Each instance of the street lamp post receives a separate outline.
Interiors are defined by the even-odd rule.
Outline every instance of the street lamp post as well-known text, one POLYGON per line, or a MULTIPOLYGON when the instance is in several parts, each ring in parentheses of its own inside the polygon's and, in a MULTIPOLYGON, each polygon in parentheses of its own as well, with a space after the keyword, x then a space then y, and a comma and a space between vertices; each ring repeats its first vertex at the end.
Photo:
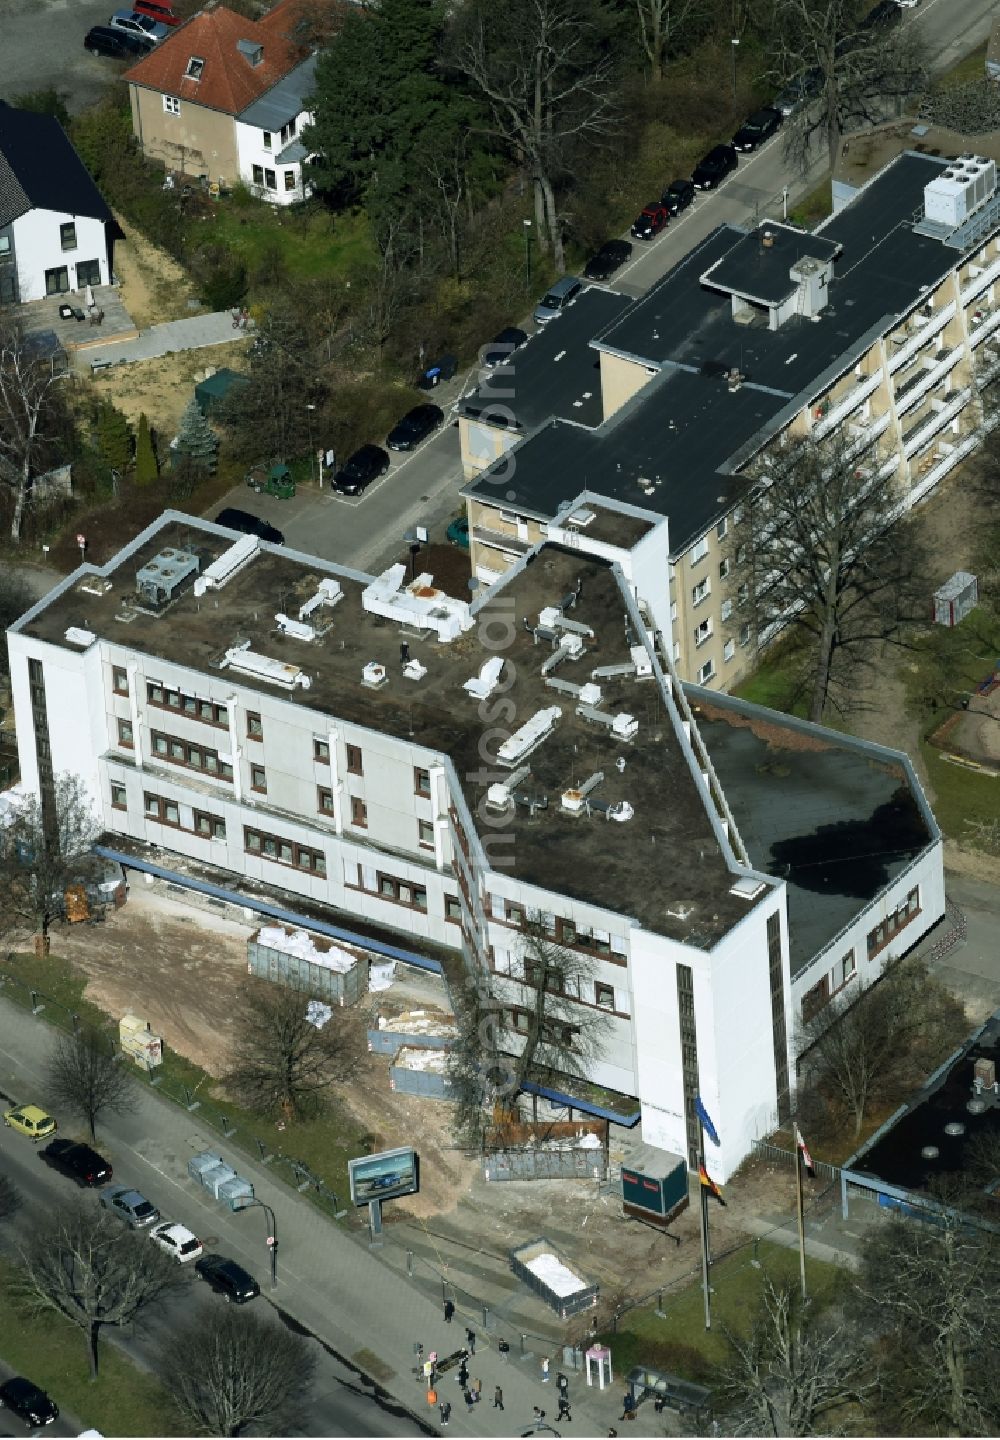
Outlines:
POLYGON ((530 249, 532 221, 529 219, 524 219, 523 224, 524 228, 525 248, 526 276, 526 291, 530 294, 531 284, 531 258, 530 249))
POLYGON ((735 36, 731 40, 732 52, 732 91, 734 103, 737 98, 737 49, 740 43, 739 37, 735 36))
POLYGON ((264 1209, 268 1226, 267 1245, 270 1257, 270 1282, 272 1290, 277 1287, 277 1253, 278 1241, 276 1219, 274 1210, 259 1198, 252 1197, 244 1199, 238 1209, 242 1210, 256 1206, 264 1209))

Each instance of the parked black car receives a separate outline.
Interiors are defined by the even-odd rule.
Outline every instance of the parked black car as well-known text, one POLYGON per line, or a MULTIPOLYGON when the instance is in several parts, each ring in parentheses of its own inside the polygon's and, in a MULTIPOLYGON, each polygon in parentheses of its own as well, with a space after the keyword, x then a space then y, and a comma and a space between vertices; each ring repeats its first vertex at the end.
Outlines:
POLYGON ((822 71, 817 67, 811 67, 787 83, 773 100, 773 107, 779 110, 783 117, 787 118, 818 93, 822 86, 822 71))
MULTIPOLYGON (((732 146, 736 151, 751 152, 755 150, 774 134, 781 125, 783 117, 777 108, 766 107, 751 114, 733 137, 732 146)), ((896 0, 889 0, 894 4, 896 0)))
POLYGON ((375 480, 387 472, 391 464, 389 454, 380 447, 372 444, 368 444, 361 447, 351 455, 342 468, 337 471, 334 478, 334 486, 343 493, 351 495, 360 494, 375 480))
POLYGON ((587 279, 599 281, 606 280, 620 268, 632 255, 632 246, 630 242, 618 239, 614 239, 605 242, 587 263, 584 273, 587 279))
POLYGON ((413 449, 444 423, 444 412, 437 406, 425 403, 414 407, 400 420, 390 433, 386 442, 389 448, 396 451, 408 451, 413 449))
POLYGON ((216 1293, 222 1294, 229 1303, 246 1304, 260 1294, 260 1285, 245 1269, 235 1262, 221 1255, 209 1254, 197 1260, 194 1267, 199 1277, 208 1283, 216 1293))
POLYGON ((861 22, 863 28, 868 29, 890 28, 902 21, 902 10, 896 0, 880 0, 868 13, 861 22))
POLYGON ((23 1377, 13 1377, 0 1386, 0 1405, 9 1409, 21 1419, 27 1427, 32 1428, 48 1425, 57 1419, 59 1414, 58 1408, 45 1392, 23 1377))
POLYGON ((729 145, 720 144, 714 147, 697 166, 691 178, 695 188, 703 190, 713 189, 721 183, 731 171, 737 168, 738 160, 736 151, 729 145))
POLYGON ((496 335, 482 354, 481 365, 487 369, 493 369, 508 362, 513 353, 525 345, 529 338, 526 332, 516 327, 511 326, 504 329, 496 335))
POLYGON ((84 48, 91 53, 111 58, 133 60, 149 54, 155 43, 151 36, 148 40, 120 29, 107 26, 95 26, 90 29, 84 38, 84 48))
POLYGON ((225 507, 215 518, 215 523, 245 534, 253 534, 266 541, 279 545, 284 543, 284 534, 264 520, 247 512, 231 507, 225 507))
POLYGON ((668 210, 671 216, 675 216, 688 207, 694 200, 696 191, 692 181, 686 177, 673 180, 661 196, 661 202, 668 210))
POLYGON ((52 1167, 61 1171, 85 1186, 95 1186, 107 1183, 113 1178, 112 1166, 90 1146, 64 1138, 55 1138, 39 1153, 41 1158, 52 1167))

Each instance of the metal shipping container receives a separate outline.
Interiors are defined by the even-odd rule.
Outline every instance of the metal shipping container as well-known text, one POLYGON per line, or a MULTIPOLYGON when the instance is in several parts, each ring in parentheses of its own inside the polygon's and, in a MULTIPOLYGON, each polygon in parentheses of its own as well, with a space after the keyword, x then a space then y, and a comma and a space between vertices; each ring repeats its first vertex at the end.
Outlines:
POLYGON ((505 1151, 494 1152, 483 1160, 483 1175, 486 1180, 495 1182, 544 1179, 604 1179, 606 1171, 604 1152, 599 1149, 576 1149, 567 1150, 505 1151))
POLYGON ((572 1272, 572 1267, 550 1242, 542 1237, 509 1252, 510 1265, 514 1274, 522 1281, 563 1319, 596 1306, 599 1294, 599 1286, 580 1279, 580 1288, 564 1295, 552 1287, 529 1266, 543 1255, 550 1255, 572 1272))
POLYGON ((934 593, 934 620, 936 624, 951 627, 958 625, 978 604, 978 585, 977 578, 969 572, 958 571, 934 593))
POLYGON ((394 1055, 403 1047, 425 1048, 438 1050, 451 1048, 454 1043, 454 1035, 409 1031, 404 1027, 396 1029, 390 1025, 385 1028, 370 1028, 367 1032, 367 1045, 370 1052, 380 1054, 394 1055))
MULTIPOLYGON (((307 990, 310 996, 334 1006, 353 1005, 368 991, 368 959, 359 955, 355 965, 346 973, 313 963, 293 954, 261 944, 255 934, 248 942, 247 948, 249 973, 272 982, 307 990)), ((311 935, 313 943, 319 951, 328 948, 333 943, 318 935, 311 935)), ((343 945, 337 945, 338 949, 352 953, 343 945)))

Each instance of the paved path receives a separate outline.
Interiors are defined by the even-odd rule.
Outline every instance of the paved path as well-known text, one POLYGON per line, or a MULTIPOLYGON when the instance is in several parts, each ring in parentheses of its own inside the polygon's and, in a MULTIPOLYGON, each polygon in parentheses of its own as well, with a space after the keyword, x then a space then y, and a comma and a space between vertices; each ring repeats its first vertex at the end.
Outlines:
POLYGON ((82 369, 104 361, 114 364, 138 362, 153 359, 171 353, 209 347, 249 337, 249 333, 234 328, 231 311, 226 310, 158 324, 142 331, 137 339, 88 348, 78 356, 78 364, 82 369))
MULTIPOLYGON (((465 1327, 472 1324, 480 1338, 470 1374, 481 1379, 484 1399, 469 1416, 452 1373, 442 1377, 438 1392, 453 1405, 449 1434, 495 1436, 523 1434, 532 1424, 532 1406, 539 1405, 553 1423, 557 1407, 555 1382, 542 1385, 538 1355, 519 1359, 516 1335, 507 1335, 512 1347, 509 1362, 500 1362, 493 1335, 482 1335, 481 1315, 458 1312, 452 1325, 445 1325, 441 1309, 345 1229, 349 1224, 357 1237, 361 1211, 339 1226, 239 1151, 235 1151, 191 1114, 138 1083, 135 1111, 100 1124, 100 1143, 114 1164, 148 1186, 167 1216, 185 1223, 215 1248, 234 1257, 263 1278, 267 1274, 260 1212, 233 1215, 187 1177, 187 1160, 205 1148, 220 1153, 253 1183, 256 1196, 275 1209, 280 1241, 276 1303, 347 1362, 374 1380, 424 1422, 437 1426, 438 1410, 431 1411, 413 1369, 415 1341, 445 1356, 465 1343, 465 1327), (492 1400, 495 1385, 503 1386, 505 1410, 494 1410, 492 1400)), ((0 998, 0 1095, 46 1104, 45 1069, 57 1030, 15 1004, 0 998)), ((618 1422, 622 1385, 602 1397, 586 1389, 582 1376, 571 1375, 572 1434, 601 1435, 618 1422)), ((663 1434, 659 1418, 645 1405, 630 1435, 663 1434)), ((552 1373, 560 1367, 558 1352, 553 1352, 552 1373)))

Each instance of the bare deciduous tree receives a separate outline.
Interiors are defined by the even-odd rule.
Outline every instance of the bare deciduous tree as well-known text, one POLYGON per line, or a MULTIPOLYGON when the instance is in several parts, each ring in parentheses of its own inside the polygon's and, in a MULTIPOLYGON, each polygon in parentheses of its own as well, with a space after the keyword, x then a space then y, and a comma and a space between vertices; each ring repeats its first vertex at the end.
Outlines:
POLYGON ((38 471, 38 459, 46 444, 54 438, 63 417, 59 389, 62 379, 17 322, 3 316, 0 320, 0 484, 12 494, 11 538, 16 544, 20 539, 23 518, 33 478, 38 471))
POLYGON ((140 1233, 132 1232, 103 1209, 72 1207, 40 1216, 23 1255, 23 1269, 11 1283, 12 1292, 31 1314, 55 1312, 64 1316, 84 1333, 92 1380, 98 1376, 98 1342, 104 1326, 122 1327, 133 1323, 159 1298, 185 1281, 180 1266, 140 1233))
POLYGON ((772 449, 756 470, 754 486, 742 507, 742 522, 731 527, 729 594, 747 616, 758 651, 784 630, 796 631, 803 639, 811 720, 820 723, 830 701, 844 707, 856 702, 855 667, 870 663, 882 645, 902 639, 907 625, 926 616, 926 595, 918 540, 912 525, 903 517, 894 477, 881 472, 884 459, 874 445, 863 449, 845 428, 818 440, 806 436, 772 449))
POLYGON ((0 913, 7 922, 33 926, 37 935, 47 938, 52 921, 64 913, 64 898, 68 888, 97 877, 101 867, 92 850, 99 831, 85 786, 78 776, 67 773, 56 776, 49 786, 43 779, 41 798, 32 797, 19 807, 11 824, 0 830, 0 913))
POLYGON ((811 98, 791 116, 785 132, 786 153, 805 170, 814 138, 825 139, 831 167, 838 159, 842 134, 854 127, 886 118, 887 106, 897 105, 927 87, 926 53, 918 30, 912 25, 897 26, 891 32, 859 26, 857 0, 774 0, 771 28, 776 58, 775 75, 783 82, 805 79, 811 98))
POLYGON ((494 134, 513 150, 533 186, 538 243, 545 252, 551 249, 557 270, 564 269, 564 249, 555 193, 555 173, 567 146, 599 143, 614 127, 613 58, 602 50, 592 27, 571 0, 514 0, 500 8, 488 0, 474 0, 459 21, 454 64, 483 95, 492 117, 494 134))
POLYGON ((864 1339, 854 1328, 807 1309, 797 1288, 790 1283, 776 1284, 765 1275, 759 1304, 746 1335, 726 1331, 729 1359, 716 1377, 715 1392, 724 1417, 726 1434, 778 1437, 799 1437, 838 1432, 832 1428, 837 1412, 859 1402, 874 1385, 871 1363, 865 1352, 864 1339))
POLYGON ((307 1017, 308 993, 298 989, 255 979, 249 983, 237 1011, 234 1047, 225 1082, 240 1103, 264 1115, 279 1111, 301 1117, 316 1110, 331 1087, 349 1077, 357 1067, 362 1051, 359 1019, 347 1009, 338 1009, 320 1029, 307 1017))
POLYGON ((264 1434, 290 1434, 293 1416, 308 1400, 316 1358, 304 1339, 279 1325, 267 1323, 245 1310, 222 1309, 169 1341, 160 1370, 161 1377, 194 1433, 225 1437, 236 1436, 252 1424, 264 1434))
POLYGON ((0 1223, 13 1218, 21 1208, 23 1201, 20 1192, 12 1180, 7 1176, 0 1176, 0 1223))
POLYGON ((60 1104, 80 1115, 87 1122, 92 1139, 96 1137, 96 1121, 104 1112, 125 1113, 133 1108, 133 1082, 107 1036, 94 1028, 84 1027, 74 1034, 59 1036, 49 1066, 47 1091, 56 1105, 60 1104))
POLYGON ((965 1435, 996 1435, 1000 1419, 997 1357, 1000 1353, 1000 1327, 995 1300, 1000 1284, 1000 1252, 995 1235, 973 1229, 957 1211, 945 1205, 933 1224, 898 1218, 871 1228, 865 1238, 857 1287, 861 1318, 883 1334, 894 1355, 894 1394, 887 1397, 890 1407, 906 1425, 906 1433, 941 1433, 965 1435))
POLYGON ((687 43, 694 37, 691 32, 699 32, 710 12, 709 0, 635 0, 639 29, 640 42, 650 68, 650 78, 655 82, 662 80, 664 66, 676 47, 676 42, 681 36, 687 43))

